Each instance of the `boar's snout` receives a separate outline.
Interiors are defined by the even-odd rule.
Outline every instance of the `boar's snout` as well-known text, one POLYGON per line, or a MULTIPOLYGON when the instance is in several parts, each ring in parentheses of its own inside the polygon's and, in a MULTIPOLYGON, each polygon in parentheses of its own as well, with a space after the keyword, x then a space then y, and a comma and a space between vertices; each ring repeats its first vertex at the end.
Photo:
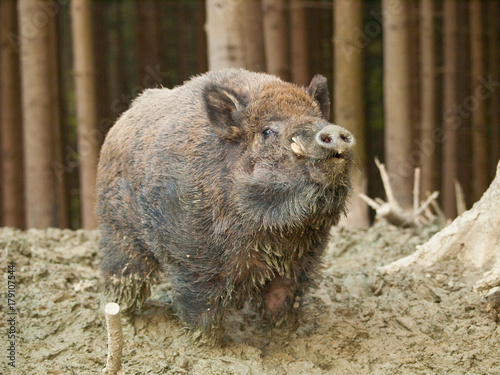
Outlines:
POLYGON ((299 157, 303 156, 315 159, 325 160, 331 157, 343 159, 346 153, 351 150, 355 144, 355 140, 352 134, 344 128, 338 125, 328 124, 312 134, 308 135, 304 134, 298 137, 293 137, 291 147, 293 152, 299 157))
POLYGON ((353 135, 349 131, 344 128, 337 125, 327 125, 318 132, 315 137, 316 144, 321 148, 326 158, 332 156, 337 157, 341 157, 346 151, 351 149, 354 145, 355 141, 353 135))

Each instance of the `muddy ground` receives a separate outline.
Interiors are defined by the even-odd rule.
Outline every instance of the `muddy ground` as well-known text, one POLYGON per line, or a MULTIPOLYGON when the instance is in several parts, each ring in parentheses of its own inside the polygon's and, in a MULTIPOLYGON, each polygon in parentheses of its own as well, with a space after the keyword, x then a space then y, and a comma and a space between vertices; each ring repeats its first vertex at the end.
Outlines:
MULTIPOLYGON (((134 322, 123 319, 125 342, 124 357, 126 374, 446 374, 500 374, 500 327, 486 310, 484 299, 471 291, 476 275, 467 273, 452 259, 430 269, 415 268, 393 276, 378 276, 377 268, 412 252, 416 245, 423 242, 432 235, 433 229, 419 230, 399 229, 379 224, 367 230, 334 228, 319 287, 307 296, 300 328, 292 333, 276 330, 268 334, 251 308, 232 314, 226 324, 227 335, 224 347, 215 349, 191 344, 190 337, 173 313, 168 280, 154 288, 152 298, 143 311, 136 314, 134 322)), ((8 263, 15 262, 16 292, 15 301, 18 312, 16 323, 16 369, 7 366, 7 300, 3 291, 0 312, 2 349, 0 373, 25 374, 98 374, 106 365, 106 332, 100 297, 101 282, 98 271, 97 232, 61 230, 56 229, 20 231, 5 228, 0 230, 0 255, 3 277, 3 290, 7 289, 8 263)))

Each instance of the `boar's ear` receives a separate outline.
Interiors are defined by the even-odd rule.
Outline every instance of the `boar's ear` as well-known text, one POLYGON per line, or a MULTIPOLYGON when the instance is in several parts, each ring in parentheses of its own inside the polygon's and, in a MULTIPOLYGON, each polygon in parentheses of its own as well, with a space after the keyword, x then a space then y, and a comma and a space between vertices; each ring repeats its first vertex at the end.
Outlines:
POLYGON ((243 131, 239 125, 235 115, 245 108, 245 104, 242 98, 237 93, 230 89, 217 84, 209 84, 204 88, 203 96, 208 116, 218 136, 227 141, 237 142, 241 140, 243 136, 243 131))
POLYGON ((323 76, 318 74, 314 76, 308 88, 307 87, 307 92, 318 102, 322 115, 323 119, 328 121, 329 117, 330 107, 329 91, 328 88, 327 79, 323 76))

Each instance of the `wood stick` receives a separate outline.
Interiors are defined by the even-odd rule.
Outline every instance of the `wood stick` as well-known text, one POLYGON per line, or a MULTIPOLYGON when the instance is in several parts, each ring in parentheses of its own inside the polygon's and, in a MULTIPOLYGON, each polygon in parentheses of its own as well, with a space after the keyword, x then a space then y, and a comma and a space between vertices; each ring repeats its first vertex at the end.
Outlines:
POLYGON ((417 167, 414 172, 414 180, 413 201, 413 208, 414 212, 418 211, 420 199, 420 174, 421 170, 417 167))
POLYGON ((108 335, 108 354, 106 367, 103 371, 103 375, 124 375, 124 371, 122 365, 122 361, 123 337, 119 305, 115 303, 107 303, 104 309, 108 335))
POLYGON ((394 197, 388 174, 384 164, 379 162, 378 158, 375 158, 375 162, 379 170, 385 191, 387 196, 387 200, 390 205, 398 209, 400 208, 398 203, 394 197))
POLYGON ((439 218, 440 218, 445 224, 447 220, 446 216, 443 211, 440 207, 438 203, 434 200, 430 202, 430 204, 433 208, 439 218))
POLYGON ((359 197, 363 199, 367 204, 375 210, 377 210, 380 206, 379 204, 372 199, 366 195, 362 193, 359 193, 359 197))
POLYGON ((434 201, 438 198, 439 194, 439 193, 437 190, 430 195, 418 210, 413 213, 414 218, 415 217, 419 216, 422 212, 424 212, 426 208, 430 205, 432 201, 434 201))
POLYGON ((459 216, 464 212, 467 210, 466 207, 464 192, 462 187, 458 180, 455 180, 455 192, 456 200, 457 216, 459 216))

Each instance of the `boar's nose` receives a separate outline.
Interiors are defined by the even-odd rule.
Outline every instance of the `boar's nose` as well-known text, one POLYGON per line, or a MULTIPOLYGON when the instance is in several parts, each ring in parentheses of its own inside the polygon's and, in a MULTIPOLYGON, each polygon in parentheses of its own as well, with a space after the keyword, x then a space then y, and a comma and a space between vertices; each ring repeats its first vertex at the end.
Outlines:
POLYGON ((342 154, 354 146, 355 142, 353 135, 347 130, 340 126, 331 124, 324 127, 317 133, 315 138, 316 142, 323 150, 336 157, 342 157, 342 154))

